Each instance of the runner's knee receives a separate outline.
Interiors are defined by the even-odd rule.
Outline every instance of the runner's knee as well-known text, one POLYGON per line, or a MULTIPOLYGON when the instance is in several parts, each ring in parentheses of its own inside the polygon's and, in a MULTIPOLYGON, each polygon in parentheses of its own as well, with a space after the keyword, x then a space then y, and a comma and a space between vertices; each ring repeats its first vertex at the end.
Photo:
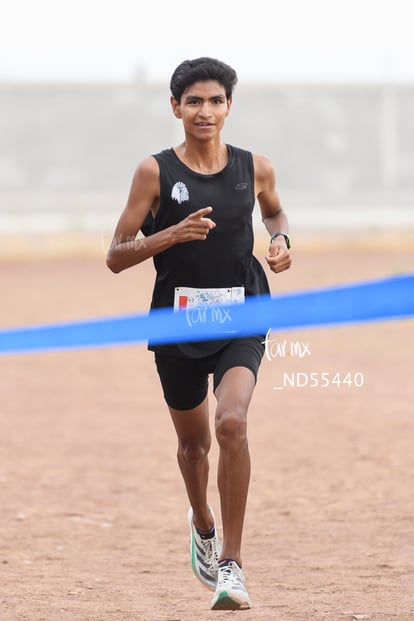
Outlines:
POLYGON ((220 447, 233 450, 237 450, 243 447, 247 444, 247 426, 245 412, 244 408, 234 407, 230 409, 218 411, 216 415, 215 431, 217 440, 220 447))
POLYGON ((181 442, 179 443, 178 452, 179 459, 183 459, 186 463, 196 463, 201 460, 205 458, 208 454, 210 449, 211 442, 210 439, 201 443, 200 441, 195 442, 189 441, 181 442))

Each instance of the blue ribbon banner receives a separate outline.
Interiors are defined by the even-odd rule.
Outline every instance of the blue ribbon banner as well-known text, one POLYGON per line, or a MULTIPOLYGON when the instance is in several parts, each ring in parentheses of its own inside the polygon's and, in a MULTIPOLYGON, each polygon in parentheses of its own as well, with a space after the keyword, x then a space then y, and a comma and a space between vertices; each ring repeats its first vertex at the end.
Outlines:
POLYGON ((280 330, 337 324, 344 324, 414 317, 414 274, 378 280, 282 295, 248 298, 244 304, 190 308, 174 312, 171 308, 154 310, 147 314, 139 314, 0 330, 0 354, 97 347, 139 343, 150 340, 154 344, 214 339, 267 333, 269 329, 280 330))

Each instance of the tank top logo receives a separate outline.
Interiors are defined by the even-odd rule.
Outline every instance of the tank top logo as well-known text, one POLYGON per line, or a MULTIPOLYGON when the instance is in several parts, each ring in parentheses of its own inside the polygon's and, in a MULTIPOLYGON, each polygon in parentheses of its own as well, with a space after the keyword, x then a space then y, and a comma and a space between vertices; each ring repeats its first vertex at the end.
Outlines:
POLYGON ((242 183, 237 183, 234 188, 234 189, 238 191, 247 189, 248 185, 248 183, 246 182, 240 182, 242 183))
POLYGON ((189 201, 189 193, 185 183, 179 181, 177 182, 176 182, 172 189, 171 194, 171 198, 176 201, 180 204, 184 202, 189 201))

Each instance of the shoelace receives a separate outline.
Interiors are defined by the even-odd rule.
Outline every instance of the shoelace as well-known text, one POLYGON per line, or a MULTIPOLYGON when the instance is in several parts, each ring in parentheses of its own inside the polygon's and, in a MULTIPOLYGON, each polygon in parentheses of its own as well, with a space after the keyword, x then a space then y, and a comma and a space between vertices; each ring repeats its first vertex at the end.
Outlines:
POLYGON ((214 565, 218 565, 219 551, 217 548, 217 541, 216 537, 209 539, 199 539, 202 544, 205 552, 205 558, 210 567, 214 564, 214 565))
POLYGON ((230 563, 220 568, 219 577, 220 582, 231 582, 232 586, 235 586, 244 589, 244 584, 243 582, 244 578, 241 569, 234 563, 230 563))

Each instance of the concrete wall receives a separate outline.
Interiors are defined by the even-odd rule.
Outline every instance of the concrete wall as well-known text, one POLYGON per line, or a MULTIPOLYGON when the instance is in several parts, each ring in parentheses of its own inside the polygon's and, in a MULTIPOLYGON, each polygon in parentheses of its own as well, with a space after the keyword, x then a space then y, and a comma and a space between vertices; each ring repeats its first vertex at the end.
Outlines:
MULTIPOLYGON (((361 227, 375 229, 390 226, 414 229, 414 85, 263 85, 238 85, 234 97, 233 107, 224 131, 225 141, 268 155, 274 162, 282 201, 296 230, 304 231, 319 228, 361 227)), ((0 231, 112 228, 125 202, 136 163, 146 155, 182 141, 181 123, 171 115, 168 86, 143 83, 92 85, 66 84, 0 84, 0 231)))

